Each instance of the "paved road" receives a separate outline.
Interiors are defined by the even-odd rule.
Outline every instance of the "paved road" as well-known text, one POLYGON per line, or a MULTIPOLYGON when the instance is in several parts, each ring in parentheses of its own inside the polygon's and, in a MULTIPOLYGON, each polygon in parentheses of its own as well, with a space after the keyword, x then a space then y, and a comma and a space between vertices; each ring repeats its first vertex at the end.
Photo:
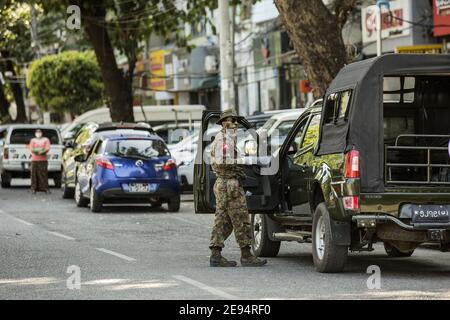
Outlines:
MULTIPOLYGON (((237 268, 221 269, 208 267, 209 252, 208 242, 212 220, 212 215, 195 215, 191 196, 185 196, 180 213, 168 213, 165 208, 156 209, 148 207, 108 207, 102 214, 93 214, 88 209, 77 208, 72 200, 62 200, 60 190, 53 189, 52 195, 33 195, 29 192, 24 179, 10 189, 0 189, 0 299, 312 299, 333 299, 407 298, 420 299, 450 298, 450 254, 427 249, 418 249, 412 257, 399 259, 388 258, 379 246, 373 253, 357 253, 350 255, 348 266, 343 274, 319 274, 314 271, 310 244, 283 243, 278 257, 269 259, 268 265, 262 268, 237 268), (366 272, 369 265, 378 265, 382 273, 380 290, 368 290, 366 283, 369 276, 366 272), (77 267, 80 271, 81 289, 69 289, 76 274, 72 273, 77 267)), ((239 254, 234 239, 230 239, 224 252, 228 258, 239 259, 239 254)))

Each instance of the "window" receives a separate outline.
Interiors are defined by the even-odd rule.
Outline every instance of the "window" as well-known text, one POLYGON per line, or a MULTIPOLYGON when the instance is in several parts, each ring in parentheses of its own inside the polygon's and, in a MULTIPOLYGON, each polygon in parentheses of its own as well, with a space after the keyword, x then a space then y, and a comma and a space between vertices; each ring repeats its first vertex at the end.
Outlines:
POLYGON ((313 145, 317 142, 319 134, 320 122, 320 115, 314 115, 308 127, 304 138, 301 147, 301 149, 312 146, 313 145))
MULTIPOLYGON (((28 129, 14 129, 11 135, 10 139, 10 143, 13 144, 29 144, 31 140, 35 137, 35 133, 36 129, 32 128, 28 129)), ((51 144, 60 144, 58 132, 56 130, 48 129, 41 129, 43 133, 43 136, 48 138, 49 139, 51 144)))
POLYGON ((281 145, 283 143, 287 136, 290 130, 295 122, 295 120, 288 120, 290 121, 285 121, 281 122, 277 128, 279 135, 279 145, 281 145))
POLYGON ((307 122, 308 118, 307 118, 302 121, 297 130, 299 130, 298 131, 292 144, 294 146, 294 150, 298 150, 300 149, 300 145, 304 131, 305 126, 307 122))
POLYGON ((163 142, 159 140, 139 139, 128 139, 126 140, 110 140, 107 144, 105 150, 105 155, 111 155, 121 157, 141 157, 145 158, 160 157, 166 157, 170 156, 169 150, 168 150, 163 142))
POLYGON ((383 86, 383 102, 394 103, 410 103, 414 102, 415 77, 384 77, 383 86))
POLYGON ((351 100, 352 90, 347 90, 339 92, 330 94, 326 99, 325 108, 325 124, 339 124, 347 121, 348 113, 351 100))
POLYGON ((335 119, 335 113, 339 96, 338 97, 338 93, 332 93, 327 97, 325 105, 325 124, 333 123, 335 119))
POLYGON ((340 95, 340 100, 339 105, 338 116, 337 120, 339 121, 342 120, 346 121, 347 120, 348 112, 348 108, 350 104, 350 100, 352 91, 350 90, 346 90, 348 91, 343 91, 340 95))

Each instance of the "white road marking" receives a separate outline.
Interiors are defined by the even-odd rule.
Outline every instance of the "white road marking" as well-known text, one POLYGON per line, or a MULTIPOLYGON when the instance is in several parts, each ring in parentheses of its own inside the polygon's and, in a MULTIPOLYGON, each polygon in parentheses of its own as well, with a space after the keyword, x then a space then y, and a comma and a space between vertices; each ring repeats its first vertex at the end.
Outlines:
POLYGON ((115 256, 128 261, 136 261, 136 259, 132 258, 122 254, 109 250, 102 248, 95 248, 99 251, 115 256))
POLYGON ((57 232, 47 231, 49 234, 62 238, 63 238, 67 240, 71 240, 71 241, 75 240, 75 238, 62 234, 57 232))
POLYGON ((21 219, 17 218, 14 216, 2 210, 0 210, 0 213, 5 215, 21 223, 29 226, 33 226, 34 224, 31 223, 21 219))
POLYGON ((173 278, 184 282, 201 289, 210 293, 214 295, 216 295, 222 298, 228 299, 232 299, 236 300, 240 298, 225 292, 219 289, 209 286, 197 281, 182 275, 174 275, 173 278))
POLYGON ((15 220, 29 226, 33 226, 33 224, 24 220, 17 218, 14 217, 15 220))

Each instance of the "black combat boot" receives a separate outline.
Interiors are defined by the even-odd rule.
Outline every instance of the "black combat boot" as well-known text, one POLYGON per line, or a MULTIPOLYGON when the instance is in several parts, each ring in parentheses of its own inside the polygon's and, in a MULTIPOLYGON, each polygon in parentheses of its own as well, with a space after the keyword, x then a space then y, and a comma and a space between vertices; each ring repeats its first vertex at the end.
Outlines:
POLYGON ((221 253, 221 249, 223 248, 217 247, 211 247, 210 266, 213 267, 236 267, 238 262, 234 261, 229 261, 222 256, 221 253))
POLYGON ((246 246, 246 247, 241 248, 241 265, 244 267, 257 267, 265 265, 268 261, 265 259, 260 259, 253 255, 252 254, 250 250, 250 246, 246 246))

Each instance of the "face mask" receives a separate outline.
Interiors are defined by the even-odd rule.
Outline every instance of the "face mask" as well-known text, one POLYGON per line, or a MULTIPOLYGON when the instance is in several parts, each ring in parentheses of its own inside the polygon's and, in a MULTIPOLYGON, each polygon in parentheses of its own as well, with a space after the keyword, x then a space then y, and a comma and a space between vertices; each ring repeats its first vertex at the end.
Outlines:
POLYGON ((38 137, 38 139, 42 137, 42 134, 41 133, 36 133, 35 135, 37 139, 38 137))

